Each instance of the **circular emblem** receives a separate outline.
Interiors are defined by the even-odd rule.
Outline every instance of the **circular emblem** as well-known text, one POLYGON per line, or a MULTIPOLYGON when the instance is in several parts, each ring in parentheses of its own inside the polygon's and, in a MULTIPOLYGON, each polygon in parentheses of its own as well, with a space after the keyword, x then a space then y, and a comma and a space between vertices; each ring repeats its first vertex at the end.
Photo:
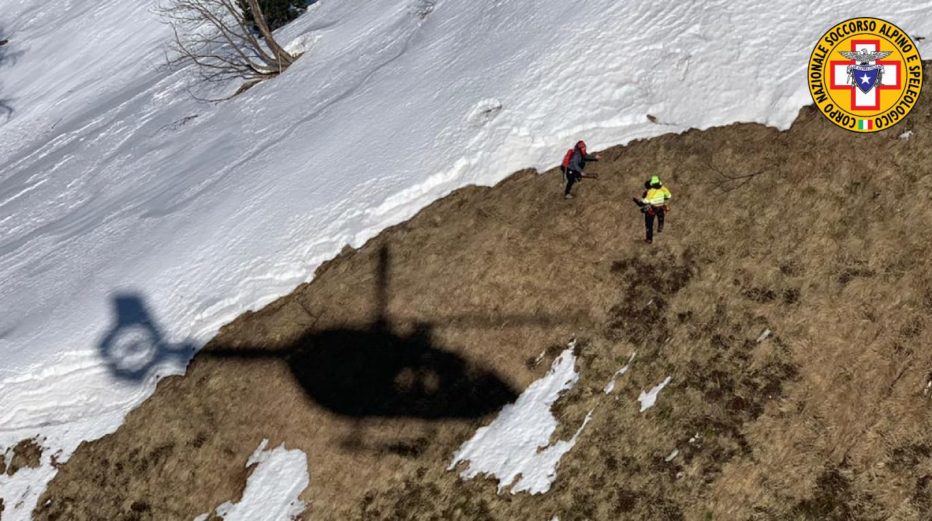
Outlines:
POLYGON ((874 132, 888 128, 902 120, 916 104, 921 90, 923 77, 922 62, 915 44, 905 32, 894 24, 878 18, 863 17, 846 20, 829 29, 816 44, 810 56, 808 67, 808 79, 810 94, 820 112, 839 127, 856 132, 874 132))

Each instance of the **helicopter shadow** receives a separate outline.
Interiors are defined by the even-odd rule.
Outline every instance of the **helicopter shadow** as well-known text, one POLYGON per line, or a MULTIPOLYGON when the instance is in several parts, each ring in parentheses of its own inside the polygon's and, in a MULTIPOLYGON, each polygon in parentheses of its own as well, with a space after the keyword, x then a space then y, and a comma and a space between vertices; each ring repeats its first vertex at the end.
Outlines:
MULTIPOLYGON (((528 314, 471 313, 438 317, 431 321, 388 317, 391 255, 388 246, 381 246, 375 271, 374 316, 368 323, 310 331, 285 347, 211 345, 196 355, 205 359, 249 361, 273 360, 285 363, 308 399, 331 413, 353 419, 378 418, 412 418, 429 420, 478 418, 497 411, 518 398, 515 389, 495 370, 453 351, 440 343, 435 333, 438 322, 445 328, 475 328, 499 330, 505 327, 543 327, 562 320, 575 320, 575 314, 556 317, 538 313, 528 314), (392 322, 402 322, 414 325, 401 330, 392 322)), ((168 362, 186 363, 195 351, 192 345, 167 343, 140 296, 131 293, 114 297, 115 325, 100 343, 100 351, 114 375, 123 379, 140 380, 147 378, 158 366, 168 362)))
POLYGON ((396 331, 387 315, 390 256, 388 246, 380 248, 376 272, 375 316, 371 322, 360 326, 325 329, 307 334, 283 349, 245 348, 209 348, 198 356, 223 359, 279 359, 287 363, 296 381, 311 400, 334 414, 352 418, 413 418, 433 420, 456 418, 477 418, 496 411, 517 398, 515 390, 493 370, 472 362, 440 345, 434 335, 434 326, 427 322, 418 322, 407 332, 396 331))
POLYGON ((480 367, 438 345, 433 339, 430 326, 422 323, 409 334, 400 334, 379 327, 329 329, 307 335, 285 349, 271 351, 264 349, 211 349, 203 352, 203 356, 215 358, 259 359, 277 358, 287 363, 296 381, 314 402, 333 413, 352 418, 378 417, 435 419, 454 418, 475 418, 497 411, 504 405, 517 399, 516 391, 493 371, 480 367))

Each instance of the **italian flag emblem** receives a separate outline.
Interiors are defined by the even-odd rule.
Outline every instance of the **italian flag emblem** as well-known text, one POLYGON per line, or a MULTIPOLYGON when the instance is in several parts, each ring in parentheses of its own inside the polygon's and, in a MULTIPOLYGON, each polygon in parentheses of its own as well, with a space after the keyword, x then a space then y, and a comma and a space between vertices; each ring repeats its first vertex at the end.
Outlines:
POLYGON ((858 122, 858 126, 859 130, 870 130, 873 128, 873 124, 871 120, 867 119, 859 119, 858 122))

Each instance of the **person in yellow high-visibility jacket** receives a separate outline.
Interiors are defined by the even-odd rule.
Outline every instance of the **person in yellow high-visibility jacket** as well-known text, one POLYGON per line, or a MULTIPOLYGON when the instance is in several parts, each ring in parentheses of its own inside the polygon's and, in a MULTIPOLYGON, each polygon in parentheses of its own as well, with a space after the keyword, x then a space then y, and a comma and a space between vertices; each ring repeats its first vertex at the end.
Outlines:
POLYGON ((668 209, 666 204, 672 197, 671 192, 662 183, 659 176, 652 176, 646 185, 647 189, 643 195, 642 201, 645 216, 646 236, 645 243, 652 243, 653 237, 653 227, 655 216, 658 222, 657 233, 663 232, 665 214, 668 209))

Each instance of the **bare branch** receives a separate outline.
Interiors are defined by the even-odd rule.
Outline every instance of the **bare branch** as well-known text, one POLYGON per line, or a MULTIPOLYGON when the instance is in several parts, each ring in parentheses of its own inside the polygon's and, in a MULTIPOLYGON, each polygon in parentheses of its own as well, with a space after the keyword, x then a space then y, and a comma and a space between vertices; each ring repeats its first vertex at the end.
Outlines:
POLYGON ((234 79, 240 79, 250 84, 273 77, 285 71, 295 60, 274 38, 257 0, 247 0, 260 34, 256 34, 239 6, 233 0, 166 0, 167 4, 160 6, 157 11, 171 28, 173 37, 172 48, 173 56, 167 58, 168 64, 174 66, 195 66, 203 80, 210 82, 219 82, 234 79))

